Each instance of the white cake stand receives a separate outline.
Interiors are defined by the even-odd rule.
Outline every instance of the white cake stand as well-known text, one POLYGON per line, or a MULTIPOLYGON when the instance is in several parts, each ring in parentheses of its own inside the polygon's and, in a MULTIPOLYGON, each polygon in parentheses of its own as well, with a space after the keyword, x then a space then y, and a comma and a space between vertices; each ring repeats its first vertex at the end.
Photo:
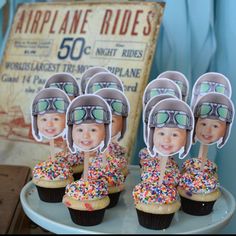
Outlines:
POLYGON ((133 204, 132 191, 134 187, 140 180, 140 171, 138 166, 129 166, 130 172, 126 180, 126 190, 121 193, 118 204, 114 207, 106 210, 104 218, 101 224, 94 226, 80 226, 73 223, 70 217, 68 209, 64 205, 63 203, 47 203, 40 200, 35 185, 31 182, 27 183, 23 188, 20 195, 20 199, 24 210, 27 216, 38 225, 56 234, 86 234, 103 233, 126 234, 198 234, 200 233, 205 234, 216 233, 226 226, 234 214, 236 206, 234 198, 231 193, 221 186, 222 195, 215 203, 213 212, 211 214, 204 216, 193 216, 185 213, 180 210, 175 215, 169 227, 164 230, 150 230, 139 225, 136 211, 133 204))

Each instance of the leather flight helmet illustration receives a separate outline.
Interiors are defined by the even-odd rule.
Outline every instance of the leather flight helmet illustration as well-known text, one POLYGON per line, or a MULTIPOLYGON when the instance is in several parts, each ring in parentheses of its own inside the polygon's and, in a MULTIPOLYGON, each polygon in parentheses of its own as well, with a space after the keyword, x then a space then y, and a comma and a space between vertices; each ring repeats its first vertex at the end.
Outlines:
POLYGON ((147 103, 152 97, 162 94, 168 94, 176 97, 180 99, 182 99, 182 97, 181 92, 179 87, 176 83, 169 79, 165 78, 157 78, 159 79, 152 80, 146 87, 144 91, 143 98, 143 109, 147 103))
POLYGON ((231 95, 232 91, 230 82, 227 77, 220 73, 214 72, 209 72, 202 75, 198 78, 194 84, 192 91, 191 106, 193 108, 200 97, 211 92, 214 92, 226 95, 227 97, 231 98, 231 95))
POLYGON ((57 88, 61 89, 70 97, 75 97, 79 96, 79 87, 78 83, 76 79, 72 74, 66 73, 57 73, 48 78, 48 79, 45 83, 44 88, 57 88))
POLYGON ((80 82, 80 86, 82 94, 85 94, 86 85, 90 78, 94 75, 101 72, 109 72, 109 70, 104 67, 94 66, 95 67, 91 67, 85 71, 82 75, 80 82))
POLYGON ((114 74, 112 73, 102 72, 96 74, 92 77, 90 79, 87 83, 85 91, 88 94, 94 93, 100 89, 105 88, 111 88, 121 90, 119 91, 124 92, 124 88, 121 80, 114 74))
POLYGON ((182 100, 186 102, 187 102, 189 91, 189 82, 184 74, 178 71, 165 71, 160 74, 159 74, 157 78, 167 78, 175 82, 180 88, 182 96, 182 100))

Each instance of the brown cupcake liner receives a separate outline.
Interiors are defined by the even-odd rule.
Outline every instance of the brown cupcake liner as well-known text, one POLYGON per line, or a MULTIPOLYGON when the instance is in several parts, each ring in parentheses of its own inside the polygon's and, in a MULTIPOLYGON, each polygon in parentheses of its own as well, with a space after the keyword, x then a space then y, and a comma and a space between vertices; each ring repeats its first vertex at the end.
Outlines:
POLYGON ((62 202, 62 199, 65 193, 65 187, 57 188, 46 188, 39 186, 36 185, 36 186, 40 200, 44 201, 45 202, 49 202, 53 203, 62 202))
POLYGON ((77 173, 73 173, 73 175, 74 181, 79 180, 81 177, 83 172, 79 172, 77 173))
POLYGON ((85 211, 77 210, 70 208, 68 208, 72 220, 75 224, 83 226, 91 226, 99 224, 103 221, 104 216, 105 212, 105 208, 103 209, 96 210, 92 211, 85 211))
POLYGON ((118 201, 119 201, 120 195, 121 192, 114 192, 116 193, 112 193, 108 194, 108 196, 110 200, 110 202, 108 206, 107 205, 107 209, 111 208, 117 205, 118 201))
POLYGON ((137 209, 136 210, 137 213, 139 224, 142 226, 146 228, 157 230, 160 230, 168 228, 170 225, 175 213, 167 214, 154 214, 141 211, 137 209))
POLYGON ((180 196, 181 202, 181 210, 186 213, 191 215, 200 216, 206 215, 210 214, 213 210, 214 203, 217 201, 204 202, 202 201, 196 201, 186 198, 182 196, 180 196))

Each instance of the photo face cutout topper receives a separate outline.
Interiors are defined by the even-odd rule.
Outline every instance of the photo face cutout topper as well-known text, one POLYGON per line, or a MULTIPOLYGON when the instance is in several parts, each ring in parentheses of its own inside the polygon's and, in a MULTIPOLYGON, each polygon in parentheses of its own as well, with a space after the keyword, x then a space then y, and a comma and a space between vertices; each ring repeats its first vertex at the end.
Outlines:
POLYGON ((169 98, 161 101, 156 104, 151 111, 149 116, 148 127, 148 149, 151 155, 155 156, 157 152, 160 156, 170 156, 179 153, 179 158, 184 158, 188 153, 191 146, 193 123, 194 121, 192 112, 189 106, 185 102, 171 98, 169 98))
POLYGON ((75 153, 77 150, 87 152, 93 151, 98 149, 99 152, 103 152, 106 148, 110 141, 111 135, 111 112, 109 107, 107 103, 101 97, 91 94, 86 95, 82 95, 73 100, 68 109, 67 114, 67 141, 71 152, 75 153))
POLYGON ((232 123, 234 115, 234 109, 233 104, 229 98, 222 94, 214 93, 209 93, 199 99, 194 108, 194 113, 196 125, 195 130, 195 137, 201 144, 209 145, 217 143, 217 147, 222 147, 225 143, 229 136, 232 123))
POLYGON ((170 95, 166 94, 163 94, 152 97, 149 101, 148 101, 144 108, 143 113, 142 119, 143 123, 143 139, 146 145, 147 145, 148 126, 148 121, 149 115, 152 109, 156 104, 162 100, 169 98, 175 98, 175 96, 170 95))
POLYGON ((61 136, 65 136, 66 116, 66 112, 70 102, 69 98, 66 93, 59 89, 53 88, 45 88, 38 93, 33 101, 31 108, 32 130, 34 138, 38 141, 42 141, 43 138, 50 139, 54 139, 61 136))
POLYGON ((128 100, 124 93, 116 89, 108 88, 104 88, 99 90, 94 94, 101 96, 106 102, 107 102, 110 107, 112 114, 112 136, 113 140, 117 138, 118 141, 122 139, 125 133, 127 125, 127 119, 130 109, 129 101, 128 100))

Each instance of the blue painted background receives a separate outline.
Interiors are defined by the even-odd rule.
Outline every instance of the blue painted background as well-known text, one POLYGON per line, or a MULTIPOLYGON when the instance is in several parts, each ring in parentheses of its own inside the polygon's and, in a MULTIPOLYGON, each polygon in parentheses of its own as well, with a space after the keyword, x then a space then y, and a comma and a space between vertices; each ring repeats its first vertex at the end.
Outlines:
MULTIPOLYGON (((221 73, 228 77, 232 86, 232 101, 236 105, 236 65, 236 48, 235 44, 236 40, 236 0, 165 0, 166 4, 163 19, 157 44, 156 50, 149 80, 153 80, 162 72, 168 70, 177 70, 185 74, 189 81, 191 89, 193 84, 200 75, 207 72, 213 71, 221 73)), ((219 177, 221 185, 227 189, 236 197, 236 185, 234 181, 236 181, 236 155, 236 140, 236 120, 232 127, 231 136, 225 146, 219 150, 210 145, 209 158, 217 163, 219 168, 219 177)), ((7 1, 9 5, 9 19, 8 26, 10 26, 12 21, 17 4, 23 2, 37 2, 35 1, 11 0, 0 0, 0 40, 1 44, 0 53, 0 57, 2 56, 9 31, 4 35, 2 34, 3 18, 3 6, 7 1)), ((145 146, 142 138, 138 138, 136 142, 132 159, 132 164, 138 164, 138 153, 141 148, 145 146)), ((236 214, 230 222, 220 233, 231 234, 236 233, 236 214)), ((192 157, 197 156, 199 145, 195 144, 188 155, 192 157)), ((143 137, 142 128, 142 124, 140 123, 137 137, 143 137)), ((38 2, 46 2, 44 1, 37 1, 38 2)))

